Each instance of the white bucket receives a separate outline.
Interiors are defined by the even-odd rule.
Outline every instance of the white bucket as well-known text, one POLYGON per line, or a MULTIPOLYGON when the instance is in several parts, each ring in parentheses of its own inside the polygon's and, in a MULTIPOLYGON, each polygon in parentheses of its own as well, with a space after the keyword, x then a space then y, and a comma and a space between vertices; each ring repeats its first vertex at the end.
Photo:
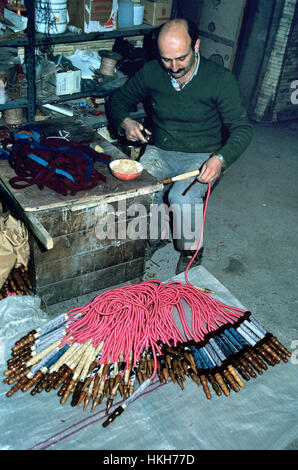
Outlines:
POLYGON ((139 4, 135 4, 133 10, 134 25, 139 25, 143 24, 144 10, 145 7, 144 6, 139 4))
POLYGON ((35 0, 35 27, 36 31, 45 34, 59 34, 65 32, 66 30, 69 19, 67 7, 67 0, 35 0))

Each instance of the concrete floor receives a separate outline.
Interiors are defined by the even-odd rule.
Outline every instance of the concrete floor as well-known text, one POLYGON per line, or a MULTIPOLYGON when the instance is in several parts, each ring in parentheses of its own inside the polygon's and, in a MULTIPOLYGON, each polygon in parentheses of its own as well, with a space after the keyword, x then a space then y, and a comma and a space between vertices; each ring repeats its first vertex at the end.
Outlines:
MULTIPOLYGON (((207 213, 204 238, 205 250, 202 265, 254 314, 296 357, 298 338, 296 315, 298 299, 297 273, 298 257, 297 238, 298 216, 298 192, 297 188, 298 164, 298 141, 297 136, 298 122, 277 124, 255 124, 253 141, 243 155, 228 169, 210 197, 207 213)), ((174 251, 172 243, 156 252, 146 264, 145 279, 154 278, 165 281, 174 276, 178 253, 174 251)), ((58 313, 74 307, 83 302, 93 298, 95 294, 89 294, 83 297, 49 307, 49 313, 58 313)), ((289 448, 298 449, 298 439, 291 444, 289 448)))

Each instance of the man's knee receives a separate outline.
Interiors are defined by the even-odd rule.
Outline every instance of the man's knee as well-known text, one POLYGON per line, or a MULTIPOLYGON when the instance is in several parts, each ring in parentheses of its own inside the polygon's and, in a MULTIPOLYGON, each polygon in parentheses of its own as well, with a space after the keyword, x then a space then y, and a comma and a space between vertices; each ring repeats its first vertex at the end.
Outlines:
POLYGON ((161 180, 168 177, 169 170, 168 166, 164 161, 162 157, 162 151, 156 147, 152 146, 147 146, 146 150, 140 159, 140 162, 143 166, 145 170, 157 179, 161 180))
POLYGON ((170 205, 174 204, 178 204, 180 205, 197 203, 199 204, 203 203, 203 199, 207 192, 208 185, 197 182, 187 191, 185 195, 183 195, 184 190, 187 188, 190 183, 189 180, 182 180, 174 183, 169 192, 168 196, 168 200, 170 205))

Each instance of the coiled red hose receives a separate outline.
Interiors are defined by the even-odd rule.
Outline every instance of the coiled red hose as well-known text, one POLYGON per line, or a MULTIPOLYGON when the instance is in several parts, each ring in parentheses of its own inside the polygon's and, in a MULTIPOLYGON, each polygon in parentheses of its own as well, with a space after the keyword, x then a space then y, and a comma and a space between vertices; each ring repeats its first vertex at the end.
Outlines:
POLYGON ((103 341, 102 355, 99 360, 99 364, 103 364, 117 362, 121 353, 126 364, 123 373, 130 367, 135 367, 143 351, 151 348, 155 365, 151 380, 155 377, 157 366, 157 353, 162 354, 160 343, 169 345, 192 340, 198 342, 203 340, 206 334, 217 329, 224 324, 233 323, 242 316, 245 310, 229 306, 213 298, 208 294, 198 290, 188 281, 188 272, 195 257, 201 247, 204 230, 206 214, 211 187, 209 183, 204 211, 201 235, 198 247, 185 272, 186 285, 178 281, 173 281, 163 285, 161 281, 155 280, 148 280, 134 285, 124 286, 106 291, 100 294, 88 305, 76 308, 68 312, 69 324, 60 347, 69 342, 84 343, 91 339, 93 346, 97 347, 103 341), (188 302, 192 312, 192 326, 188 326, 181 300, 188 302), (173 319, 173 311, 175 307, 178 311, 179 317, 184 330, 184 338, 173 319), (133 364, 130 363, 131 352, 133 352, 133 364), (81 316, 75 317, 79 311, 81 316))

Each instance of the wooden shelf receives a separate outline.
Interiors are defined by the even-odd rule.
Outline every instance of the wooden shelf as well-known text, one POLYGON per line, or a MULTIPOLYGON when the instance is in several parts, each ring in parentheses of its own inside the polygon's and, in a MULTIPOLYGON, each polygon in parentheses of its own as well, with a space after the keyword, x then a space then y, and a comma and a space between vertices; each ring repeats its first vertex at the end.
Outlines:
POLYGON ((111 39, 119 37, 125 37, 142 36, 149 33, 155 29, 155 27, 150 25, 143 24, 143 25, 134 26, 129 28, 122 28, 115 30, 111 31, 107 31, 88 33, 79 33, 79 34, 67 31, 63 33, 49 36, 45 34, 39 33, 35 33, 35 42, 36 46, 41 45, 49 44, 49 40, 53 44, 71 43, 80 42, 94 41, 98 40, 111 39))

